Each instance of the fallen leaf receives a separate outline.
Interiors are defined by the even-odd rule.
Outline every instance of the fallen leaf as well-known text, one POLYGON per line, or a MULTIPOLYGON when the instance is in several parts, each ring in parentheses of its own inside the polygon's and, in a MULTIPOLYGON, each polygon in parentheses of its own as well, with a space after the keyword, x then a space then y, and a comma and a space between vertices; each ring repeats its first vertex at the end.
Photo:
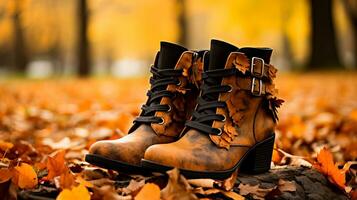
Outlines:
POLYGON ((99 187, 94 187, 93 189, 94 193, 92 197, 92 199, 109 200, 132 200, 132 196, 131 195, 125 196, 119 195, 116 191, 114 187, 115 186, 110 185, 106 185, 98 188, 99 187))
POLYGON ((231 191, 221 191, 222 194, 234 200, 242 200, 246 199, 244 197, 240 195, 235 192, 231 191))
POLYGON ((13 181, 19 188, 24 189, 31 189, 38 185, 38 180, 37 175, 36 173, 31 165, 25 163, 21 163, 20 166, 16 166, 14 169, 14 172, 13 181))
POLYGON ((145 180, 138 181, 134 180, 132 180, 128 183, 130 184, 125 188, 124 187, 123 192, 126 194, 130 194, 135 196, 135 195, 145 184, 145 180))
POLYGON ((314 163, 313 167, 315 168, 323 174, 327 176, 330 181, 342 189, 346 188, 345 182, 346 184, 345 175, 345 171, 337 168, 334 163, 332 153, 325 147, 320 150, 320 151, 317 156, 317 163, 314 163))
POLYGON ((224 180, 219 180, 215 181, 215 184, 219 185, 218 186, 226 191, 230 191, 234 187, 238 174, 238 169, 235 171, 234 171, 230 177, 224 180))
POLYGON ((65 151, 63 150, 59 150, 61 151, 56 152, 54 156, 49 156, 47 160, 46 166, 48 170, 48 174, 46 178, 50 180, 57 176, 59 176, 64 173, 65 173, 67 169, 65 159, 65 151))
POLYGON ((62 189, 65 188, 72 188, 72 187, 75 183, 75 175, 73 174, 72 173, 68 168, 69 167, 65 167, 67 168, 65 172, 60 175, 60 181, 59 179, 60 185, 60 186, 62 189))
POLYGON ((4 151, 6 151, 10 149, 15 145, 9 142, 6 142, 2 140, 0 140, 0 149, 4 151))
POLYGON ((148 200, 146 199, 155 200, 160 200, 160 189, 156 184, 150 183, 148 183, 144 185, 140 191, 135 197, 135 200, 148 200))
POLYGON ((270 192, 275 189, 275 187, 271 188, 260 188, 259 185, 252 186, 252 185, 247 184, 243 184, 241 183, 238 188, 239 188, 239 194, 242 195, 247 195, 251 194, 252 195, 254 199, 258 199, 261 200, 265 199, 264 197, 270 192))
POLYGON ((179 169, 175 168, 167 172, 169 176, 168 184, 166 186, 161 192, 161 198, 164 200, 188 200, 197 199, 196 195, 193 192, 193 190, 185 178, 181 175, 180 176, 179 169))
POLYGON ((90 194, 86 187, 83 185, 78 185, 78 186, 71 189, 66 189, 62 190, 58 196, 57 196, 56 200, 90 200, 90 194))
POLYGON ((282 192, 292 192, 296 191, 296 185, 295 181, 288 181, 281 179, 279 179, 278 185, 278 189, 282 192))
POLYGON ((81 177, 79 175, 76 179, 76 182, 83 185, 88 188, 92 188, 95 186, 90 182, 85 180, 81 177))
POLYGON ((13 175, 12 171, 6 168, 2 169, 1 167, 0 170, 0 184, 6 182, 11 179, 13 175))
POLYGON ((190 185, 193 185, 197 187, 212 188, 214 187, 215 181, 216 180, 210 179, 189 179, 187 180, 190 185))

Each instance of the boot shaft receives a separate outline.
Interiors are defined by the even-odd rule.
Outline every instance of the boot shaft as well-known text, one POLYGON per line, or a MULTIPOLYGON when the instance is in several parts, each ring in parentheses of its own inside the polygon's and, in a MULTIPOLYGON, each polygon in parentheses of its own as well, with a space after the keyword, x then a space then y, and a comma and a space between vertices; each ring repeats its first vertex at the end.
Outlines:
POLYGON ((203 68, 202 58, 206 51, 190 51, 178 45, 165 42, 162 41, 160 50, 157 54, 154 63, 151 68, 152 76, 150 80, 151 87, 147 94, 148 98, 142 109, 141 115, 135 119, 133 127, 129 130, 129 134, 135 131, 140 125, 149 125, 153 131, 158 135, 177 137, 184 127, 184 123, 190 117, 195 106, 197 97, 199 93, 199 88, 202 82, 200 78, 203 68))
POLYGON ((274 132, 277 116, 276 109, 283 102, 275 97, 276 93, 275 87, 273 82, 276 75, 277 70, 273 65, 269 64, 272 52, 270 48, 239 48, 224 42, 212 40, 210 55, 209 66, 205 66, 206 70, 204 74, 205 78, 202 88, 200 99, 192 120, 187 123, 188 127, 202 131, 209 135, 210 139, 218 146, 227 149, 231 146, 251 146, 260 141, 265 139, 274 132))
POLYGON ((277 104, 276 91, 273 81, 277 71, 275 67, 269 64, 270 57, 271 53, 271 49, 265 49, 249 48, 249 53, 244 53, 244 49, 240 49, 239 52, 234 52, 230 54, 225 65, 225 69, 236 70, 236 74, 222 79, 222 85, 228 85, 232 88, 229 92, 220 94, 218 101, 226 102, 227 107, 221 108, 217 108, 216 113, 225 117, 224 121, 214 121, 212 127, 220 130, 221 134, 217 135, 210 135, 211 140, 221 147, 228 148, 231 146, 251 146, 265 139, 274 133, 275 125, 277 121, 276 107, 279 107, 281 102, 277 104), (256 57, 255 55, 261 56, 256 57))

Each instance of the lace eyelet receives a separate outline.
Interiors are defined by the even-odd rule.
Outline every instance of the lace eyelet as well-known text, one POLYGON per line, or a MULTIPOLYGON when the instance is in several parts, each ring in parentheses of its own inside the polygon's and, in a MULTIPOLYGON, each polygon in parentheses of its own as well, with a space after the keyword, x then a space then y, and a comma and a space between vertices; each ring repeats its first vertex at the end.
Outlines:
POLYGON ((165 121, 163 117, 160 118, 161 120, 162 121, 157 124, 162 125, 166 122, 165 121))
POLYGON ((181 80, 178 80, 178 83, 175 85, 180 86, 182 84, 181 80))
POLYGON ((222 115, 223 117, 224 118, 220 121, 225 122, 226 120, 226 116, 224 115, 222 115))
POLYGON ((168 110, 165 112, 170 112, 172 109, 171 105, 168 104, 167 107, 168 105, 168 110))
POLYGON ((234 87, 230 84, 226 85, 230 87, 231 88, 227 91, 228 93, 232 92, 233 88, 234 87))
POLYGON ((220 131, 215 135, 220 136, 221 136, 223 132, 221 128, 218 128, 216 129, 220 131))

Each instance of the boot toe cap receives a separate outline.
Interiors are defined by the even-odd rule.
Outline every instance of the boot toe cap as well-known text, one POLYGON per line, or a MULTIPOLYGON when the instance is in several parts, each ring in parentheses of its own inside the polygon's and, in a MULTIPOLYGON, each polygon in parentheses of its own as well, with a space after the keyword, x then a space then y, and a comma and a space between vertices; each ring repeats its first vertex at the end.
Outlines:
POLYGON ((139 164, 142 156, 142 154, 133 145, 129 144, 112 141, 105 140, 103 141, 99 141, 95 143, 91 146, 89 150, 89 154, 96 155, 104 157, 108 159, 115 160, 127 163, 134 164, 139 164))

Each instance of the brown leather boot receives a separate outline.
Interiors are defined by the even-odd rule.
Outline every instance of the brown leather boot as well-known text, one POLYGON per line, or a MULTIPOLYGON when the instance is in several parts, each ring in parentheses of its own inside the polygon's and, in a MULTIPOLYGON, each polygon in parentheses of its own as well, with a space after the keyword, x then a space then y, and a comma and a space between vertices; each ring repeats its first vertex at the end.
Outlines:
POLYGON ((134 120, 134 124, 125 137, 115 140, 110 140, 100 141, 93 144, 85 158, 87 162, 99 166, 110 169, 136 172, 141 170, 141 159, 143 158, 145 150, 150 146, 154 144, 170 143, 176 140, 184 127, 185 121, 190 118, 195 105, 199 90, 198 91, 199 84, 198 79, 203 70, 201 69, 203 65, 201 61, 205 51, 198 52, 190 51, 183 47, 173 44, 165 42, 161 42, 161 48, 156 57, 154 65, 151 68, 152 76, 150 80, 151 87, 147 94, 148 98, 145 105, 142 106, 142 111, 139 117, 134 120))
POLYGON ((203 73, 203 83, 198 103, 191 119, 187 122, 181 138, 174 143, 154 145, 148 148, 142 161, 143 166, 153 170, 164 171, 176 167, 180 169, 182 173, 190 178, 212 178, 221 179, 229 177, 238 168, 242 171, 254 173, 259 173, 269 170, 274 142, 274 130, 277 120, 277 113, 276 108, 280 106, 282 100, 277 99, 273 81, 277 70, 269 63, 272 50, 267 48, 238 48, 222 41, 212 40, 208 70, 203 73))

